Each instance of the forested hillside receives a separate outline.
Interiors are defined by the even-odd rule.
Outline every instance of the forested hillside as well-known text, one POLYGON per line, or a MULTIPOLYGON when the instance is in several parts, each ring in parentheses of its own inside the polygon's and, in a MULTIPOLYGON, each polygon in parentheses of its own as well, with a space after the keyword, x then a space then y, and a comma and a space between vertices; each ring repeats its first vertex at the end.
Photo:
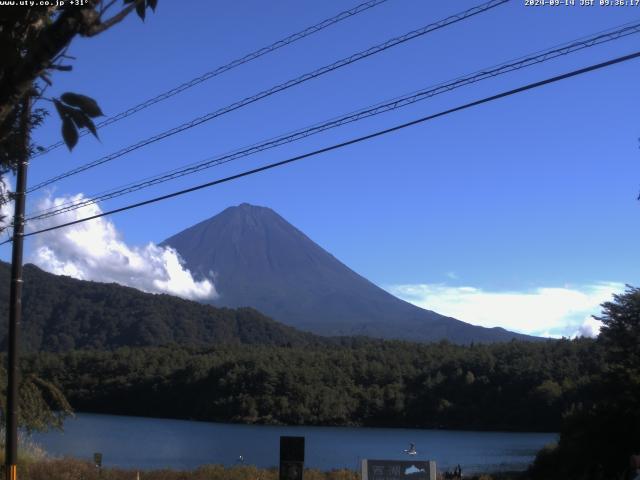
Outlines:
POLYGON ((600 368, 600 353, 595 341, 585 340, 533 343, 521 342, 463 347, 445 343, 427 345, 362 339, 345 340, 343 345, 290 348, 263 346, 223 346, 205 349, 190 349, 178 347, 126 348, 110 352, 75 351, 61 354, 43 354, 29 357, 27 369, 60 385, 74 408, 80 411, 254 423, 415 426, 445 428, 524 430, 558 430, 563 413, 582 400, 584 388, 600 368))
MULTIPOLYGON (((77 280, 69 277, 53 275, 31 265, 26 265, 24 271, 22 341, 26 351, 64 351, 74 349, 112 349, 124 346, 149 346, 173 343, 195 346, 201 346, 219 343, 231 343, 304 346, 324 341, 318 337, 281 324, 250 308, 231 309, 209 306, 167 295, 147 294, 134 289, 118 285, 77 280)), ((0 317, 8 318, 9 267, 8 263, 0 262, 0 317)), ((6 344, 7 324, 0 321, 0 342, 4 349, 6 344)))

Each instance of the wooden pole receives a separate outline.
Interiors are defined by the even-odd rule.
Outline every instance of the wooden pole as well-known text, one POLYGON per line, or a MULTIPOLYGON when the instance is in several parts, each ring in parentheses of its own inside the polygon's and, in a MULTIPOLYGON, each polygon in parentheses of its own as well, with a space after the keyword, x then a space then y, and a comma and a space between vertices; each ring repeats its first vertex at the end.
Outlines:
POLYGON ((31 100, 28 95, 23 101, 20 119, 20 126, 23 146, 17 167, 17 176, 15 193, 14 197, 15 209, 13 224, 12 259, 11 270, 8 348, 8 374, 7 397, 5 455, 5 480, 17 480, 17 465, 18 447, 17 443, 18 411, 18 388, 19 380, 18 357, 18 335, 21 322, 22 310, 23 260, 24 222, 26 191, 26 179, 29 156, 29 134, 31 107, 31 100))

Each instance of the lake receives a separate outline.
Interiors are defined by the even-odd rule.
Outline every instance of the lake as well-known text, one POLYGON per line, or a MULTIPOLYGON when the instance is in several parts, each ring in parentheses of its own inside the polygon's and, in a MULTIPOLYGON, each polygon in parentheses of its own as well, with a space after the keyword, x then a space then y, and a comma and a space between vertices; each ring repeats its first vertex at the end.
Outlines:
POLYGON ((547 444, 557 440, 557 433, 518 433, 376 428, 259 426, 92 414, 82 413, 64 423, 64 432, 57 431, 33 434, 33 439, 52 455, 92 459, 94 451, 103 453, 103 466, 145 469, 169 468, 191 469, 204 464, 234 465, 241 454, 245 463, 263 467, 277 466, 279 459, 279 436, 284 435, 304 436, 306 440, 305 467, 326 470, 337 468, 359 469, 361 458, 388 459, 409 459, 403 452, 412 441, 416 446, 418 460, 436 460, 439 469, 448 469, 460 464, 465 472, 522 470, 532 461, 537 450, 547 444))

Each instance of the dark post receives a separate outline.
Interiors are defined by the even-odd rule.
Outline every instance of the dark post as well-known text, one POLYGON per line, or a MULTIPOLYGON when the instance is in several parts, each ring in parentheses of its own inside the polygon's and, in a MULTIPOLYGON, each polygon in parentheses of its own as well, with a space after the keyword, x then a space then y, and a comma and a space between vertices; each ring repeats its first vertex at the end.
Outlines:
POLYGON ((7 393, 5 469, 6 480, 17 480, 17 429, 18 407, 18 334, 21 321, 22 273, 24 221, 26 189, 26 178, 29 153, 29 127, 31 104, 28 95, 23 102, 20 122, 23 144, 23 150, 17 166, 17 176, 14 200, 15 206, 13 231, 9 319, 8 352, 8 378, 7 393))
POLYGON ((303 475, 305 448, 305 437, 280 436, 280 457, 279 480, 302 480, 303 475))

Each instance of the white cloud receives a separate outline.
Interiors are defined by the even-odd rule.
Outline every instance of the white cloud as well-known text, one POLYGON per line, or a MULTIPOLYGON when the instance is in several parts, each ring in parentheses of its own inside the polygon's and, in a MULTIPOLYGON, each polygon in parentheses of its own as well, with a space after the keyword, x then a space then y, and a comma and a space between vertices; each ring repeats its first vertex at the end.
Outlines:
POLYGON ((599 323, 590 317, 601 312, 600 304, 611 299, 612 294, 624 292, 624 284, 615 282, 604 282, 591 285, 537 288, 530 291, 493 292, 467 286, 456 287, 439 284, 396 285, 386 288, 389 292, 415 305, 473 324, 488 327, 500 326, 509 330, 530 334, 551 337, 596 336, 599 330, 599 323))
MULTIPOLYGON (((11 201, 3 202, 0 206, 0 229, 4 228, 9 227, 12 222, 14 211, 14 200, 9 200, 11 201)), ((6 176, 1 178, 0 179, 0 194, 5 194, 12 191, 12 186, 10 181, 6 176)))
POLYGON ((603 323, 589 316, 584 321, 582 324, 574 334, 573 337, 596 337, 599 333, 603 323))
MULTIPOLYGON (((127 245, 112 222, 104 217, 36 235, 34 252, 30 255, 29 261, 52 273, 66 275, 79 279, 106 282, 113 282, 154 293, 166 293, 193 300, 215 298, 217 293, 213 284, 208 278, 197 282, 190 272, 184 267, 178 254, 174 249, 149 243, 141 247, 127 245)), ((85 206, 77 210, 27 224, 31 231, 50 227, 101 213, 100 207, 94 204, 85 206)), ((78 202, 84 199, 82 193, 71 197, 48 198, 39 205, 39 210, 46 209, 70 202, 78 202)))

